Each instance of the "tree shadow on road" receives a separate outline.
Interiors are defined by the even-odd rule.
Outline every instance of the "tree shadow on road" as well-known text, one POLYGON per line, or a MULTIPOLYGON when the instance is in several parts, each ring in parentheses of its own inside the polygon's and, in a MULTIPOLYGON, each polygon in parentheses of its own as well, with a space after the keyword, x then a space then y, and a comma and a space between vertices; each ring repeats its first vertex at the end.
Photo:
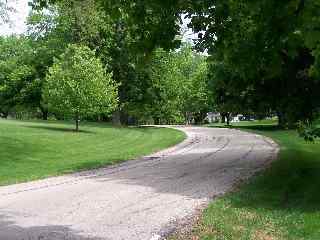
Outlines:
POLYGON ((0 214, 0 239, 3 240, 104 240, 101 238, 84 236, 80 233, 72 229, 71 226, 55 225, 37 226, 27 227, 23 227, 14 222, 10 217, 6 215, 0 214))
MULTIPOLYGON (((320 153, 319 142, 313 143, 307 143, 303 139, 298 137, 296 130, 282 130, 276 126, 264 125, 258 125, 256 126, 237 126, 233 128, 265 135, 271 137, 281 144, 281 150, 277 161, 274 161, 271 166, 262 173, 252 178, 247 182, 242 184, 233 192, 229 193, 215 202, 211 204, 204 214, 202 224, 198 230, 200 235, 205 236, 210 240, 212 235, 207 233, 214 229, 221 227, 218 234, 216 234, 214 239, 223 238, 227 235, 232 239, 248 239, 244 237, 259 233, 261 235, 265 234, 264 239, 320 239, 320 224, 319 220, 320 212, 320 193, 319 189, 320 183, 320 153)), ((252 239, 261 239, 256 236, 252 239)))
POLYGON ((187 146, 174 153, 168 158, 163 158, 161 154, 150 157, 146 157, 143 159, 126 162, 117 166, 110 167, 100 171, 88 172, 88 177, 99 182, 115 181, 122 184, 144 186, 152 188, 156 193, 164 193, 175 194, 193 199, 201 199, 211 197, 224 191, 231 188, 233 184, 243 177, 250 176, 251 172, 260 167, 266 159, 265 151, 269 146, 257 146, 254 150, 254 155, 250 157, 248 157, 252 150, 247 145, 246 139, 252 139, 252 135, 244 134, 244 141, 240 141, 235 145, 229 143, 231 135, 223 130, 220 131, 227 136, 221 135, 213 136, 214 139, 195 140, 191 143, 185 143, 187 146), (200 147, 201 141, 210 141, 207 146, 200 147), (254 160, 253 156, 258 157, 261 155, 261 160, 254 160))

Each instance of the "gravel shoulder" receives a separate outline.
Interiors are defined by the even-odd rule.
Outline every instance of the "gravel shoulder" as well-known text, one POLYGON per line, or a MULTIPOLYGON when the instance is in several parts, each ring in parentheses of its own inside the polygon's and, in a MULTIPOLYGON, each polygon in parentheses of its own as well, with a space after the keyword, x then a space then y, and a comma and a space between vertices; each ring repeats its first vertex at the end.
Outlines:
POLYGON ((231 190, 238 182, 246 179, 267 166, 277 156, 278 146, 271 140, 265 137, 232 129, 189 127, 177 127, 188 135, 187 140, 176 146, 152 155, 111 167, 62 176, 28 183, 0 187, 0 239, 13 240, 54 240, 58 239, 77 240, 121 240, 125 239, 136 240, 144 240, 155 239, 168 233, 175 229, 178 223, 193 215, 215 197, 231 190))

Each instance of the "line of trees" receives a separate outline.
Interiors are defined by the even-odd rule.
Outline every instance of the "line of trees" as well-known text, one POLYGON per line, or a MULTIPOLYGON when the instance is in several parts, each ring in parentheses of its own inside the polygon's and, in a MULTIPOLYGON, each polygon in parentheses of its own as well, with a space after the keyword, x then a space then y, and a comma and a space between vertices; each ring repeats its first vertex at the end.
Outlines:
POLYGON ((212 86, 215 93, 216 103, 229 112, 238 111, 248 111, 260 115, 267 114, 271 112, 276 113, 279 119, 279 125, 286 127, 294 127, 298 121, 311 122, 318 117, 320 102, 319 52, 320 46, 320 19, 318 14, 320 2, 300 0, 296 1, 285 1, 268 0, 259 2, 236 1, 200 1, 192 11, 194 28, 198 31, 205 30, 198 43, 198 47, 208 49, 211 56, 209 60, 212 86))
MULTIPOLYGON (((295 127, 297 122, 310 123, 318 117, 320 104, 320 18, 318 13, 320 6, 320 0, 290 0, 284 1, 272 0, 250 1, 210 0, 169 0, 78 0, 33 0, 33 13, 29 16, 29 31, 25 40, 38 61, 32 61, 31 68, 23 67, 16 71, 16 75, 22 75, 41 89, 49 66, 52 66, 54 57, 60 56, 69 44, 81 44, 89 47, 106 67, 106 71, 113 73, 112 78, 118 87, 119 104, 113 115, 114 120, 123 123, 147 121, 151 118, 156 122, 177 122, 191 119, 200 119, 206 110, 215 108, 224 116, 240 113, 262 117, 272 114, 277 114, 281 127, 295 127), (182 15, 191 19, 189 26, 199 35, 195 43, 198 50, 207 52, 209 57, 205 60, 186 47, 179 51, 175 51, 181 44, 179 33, 182 15)), ((8 99, 8 106, 20 101, 27 102, 28 94, 8 99)), ((15 61, 23 62, 19 66, 29 66, 29 57, 19 57, 15 61)), ((34 96, 38 96, 37 108, 43 108, 40 91, 34 91, 34 96)), ((12 94, 20 87, 19 93, 27 93, 24 83, 29 81, 22 81, 18 88, 12 90, 12 94)), ((10 44, 7 39, 1 41, 5 44, 10 44)))
POLYGON ((170 33, 165 32, 170 25, 162 23, 163 19, 162 14, 152 14, 140 9, 147 18, 142 26, 137 26, 126 9, 126 4, 123 5, 123 12, 111 5, 92 0, 70 1, 65 0, 39 6, 36 2, 27 20, 28 31, 25 35, 0 37, 0 113, 2 117, 24 113, 46 119, 51 116, 57 119, 75 119, 77 130, 80 117, 95 120, 101 119, 122 124, 155 123, 168 123, 201 122, 209 108, 207 89, 207 70, 206 57, 195 52, 189 44, 180 44, 180 40, 175 39, 171 41, 172 36, 178 37, 179 28, 170 33), (148 34, 152 29, 159 34, 148 34), (154 29, 155 25, 164 29, 154 29))

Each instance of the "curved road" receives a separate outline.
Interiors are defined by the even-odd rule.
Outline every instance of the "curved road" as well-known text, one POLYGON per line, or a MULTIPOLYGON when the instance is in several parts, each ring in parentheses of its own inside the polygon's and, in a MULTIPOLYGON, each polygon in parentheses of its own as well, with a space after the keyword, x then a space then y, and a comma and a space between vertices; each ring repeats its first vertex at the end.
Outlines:
POLYGON ((277 155, 277 146, 270 140, 264 137, 235 130, 225 129, 186 127, 181 129, 187 133, 188 139, 179 145, 153 155, 112 167, 52 178, 44 180, 4 187, 0 187, 0 240, 141 240, 157 239, 172 230, 179 222, 195 213, 197 209, 201 208, 214 197, 224 193, 229 190, 238 182, 249 177, 254 173, 267 165, 277 155))

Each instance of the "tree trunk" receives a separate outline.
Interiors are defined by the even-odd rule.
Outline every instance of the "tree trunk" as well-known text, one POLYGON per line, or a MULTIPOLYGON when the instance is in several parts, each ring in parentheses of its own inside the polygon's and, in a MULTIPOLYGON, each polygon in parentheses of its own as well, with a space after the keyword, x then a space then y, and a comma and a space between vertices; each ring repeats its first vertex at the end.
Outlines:
POLYGON ((160 125, 160 119, 161 118, 157 117, 152 118, 154 119, 154 124, 156 125, 160 125))
POLYGON ((227 113, 226 116, 227 122, 227 126, 230 126, 230 113, 227 113))
POLYGON ((117 110, 113 113, 112 118, 112 123, 115 125, 121 125, 120 115, 121 114, 120 111, 121 110, 117 110))
POLYGON ((48 114, 49 112, 47 108, 42 106, 41 104, 39 107, 42 114, 42 119, 44 120, 48 120, 48 114))
POLYGON ((79 114, 77 114, 76 117, 76 130, 75 128, 76 132, 79 132, 79 120, 80 122, 79 118, 79 114))
POLYGON ((120 119, 121 125, 125 125, 124 126, 128 125, 128 118, 129 116, 128 115, 125 111, 121 110, 120 113, 120 119))
POLYGON ((48 111, 46 110, 44 111, 42 111, 42 119, 44 120, 48 120, 48 111))
POLYGON ((195 119, 195 124, 198 125, 199 125, 203 123, 206 116, 206 111, 201 111, 199 112, 195 114, 194 113, 195 119))
POLYGON ((278 126, 282 128, 283 128, 285 124, 283 114, 281 112, 277 112, 278 120, 278 126))
POLYGON ((225 123, 225 120, 226 114, 224 113, 219 114, 221 115, 221 123, 225 123))
POLYGON ((2 112, 2 117, 6 119, 8 118, 9 112, 2 112))

